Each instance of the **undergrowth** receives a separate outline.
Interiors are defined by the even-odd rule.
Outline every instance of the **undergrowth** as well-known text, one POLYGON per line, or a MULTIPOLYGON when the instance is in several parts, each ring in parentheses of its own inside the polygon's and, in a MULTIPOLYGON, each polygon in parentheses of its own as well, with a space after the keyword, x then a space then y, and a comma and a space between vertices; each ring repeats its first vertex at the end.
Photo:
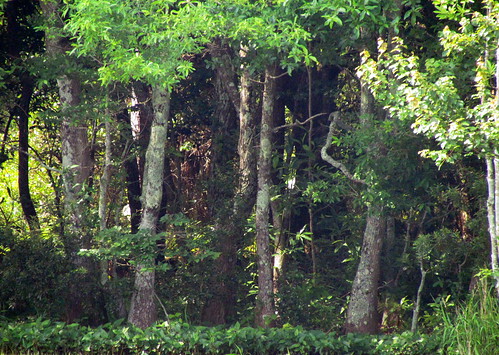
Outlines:
POLYGON ((168 324, 164 323, 142 330, 120 321, 95 328, 40 319, 29 322, 0 324, 0 354, 46 354, 50 353, 65 354, 253 354, 409 354, 437 354, 437 344, 430 336, 416 336, 410 333, 386 336, 371 336, 363 335, 326 333, 316 330, 305 330, 300 327, 273 328, 269 329, 242 327, 237 324, 228 328, 195 326, 177 321, 168 324))

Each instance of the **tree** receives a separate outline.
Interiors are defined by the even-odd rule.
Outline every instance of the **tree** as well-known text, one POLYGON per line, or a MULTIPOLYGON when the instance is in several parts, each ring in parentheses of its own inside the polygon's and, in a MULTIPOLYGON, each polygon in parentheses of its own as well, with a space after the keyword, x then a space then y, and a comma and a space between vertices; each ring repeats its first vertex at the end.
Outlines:
MULTIPOLYGON (((435 2, 438 17, 459 23, 458 30, 452 30, 448 25, 441 33, 440 41, 443 51, 442 58, 421 59, 414 55, 408 55, 402 41, 391 51, 383 41, 379 46, 379 57, 375 60, 366 55, 363 70, 378 99, 386 106, 393 117, 412 122, 414 131, 432 137, 440 145, 440 149, 427 149, 421 152, 425 156, 434 159, 439 167, 446 162, 454 162, 464 155, 474 155, 486 159, 488 195, 487 205, 491 251, 491 265, 493 274, 497 275, 497 202, 496 147, 497 131, 495 123, 497 119, 497 103, 499 99, 493 88, 499 83, 498 60, 490 53, 497 53, 497 23, 499 11, 498 5, 492 1, 484 1, 479 11, 474 11, 465 4, 444 0, 435 2), (463 85, 462 79, 474 79, 476 83, 471 92, 469 86, 463 85), (469 72, 464 68, 472 66, 473 70, 469 72), (396 80, 388 79, 392 74, 396 80), (463 57, 463 52, 470 55, 463 57)), ((499 296, 499 278, 495 276, 497 292, 499 296)))
MULTIPOLYGON (((71 65, 76 65, 75 58, 66 55, 71 49, 71 44, 62 31, 64 24, 62 17, 62 5, 60 1, 47 0, 40 3, 47 28, 45 34, 45 42, 47 54, 51 60, 62 63, 60 72, 56 74, 62 108, 61 136, 63 181, 65 194, 64 205, 67 218, 65 225, 66 244, 71 258, 76 269, 83 268, 83 272, 71 282, 68 299, 69 303, 67 316, 70 321, 81 318, 86 312, 100 312, 95 304, 99 300, 94 300, 93 292, 89 290, 96 274, 96 266, 89 259, 76 254, 81 249, 90 247, 91 238, 88 223, 88 214, 85 197, 84 197, 93 166, 86 119, 76 108, 81 103, 82 87, 77 71, 71 65), (82 278, 87 286, 84 293, 81 289, 82 278), (84 117, 75 117, 75 113, 79 114, 84 117)), ((93 314, 90 322, 98 322, 99 315, 93 314)))
MULTIPOLYGON (((210 28, 210 21, 200 21, 206 14, 201 4, 196 2, 186 3, 176 8, 174 1, 155 2, 119 3, 102 3, 98 1, 81 1, 74 4, 69 27, 77 38, 79 54, 97 53, 106 63, 100 69, 101 80, 106 84, 116 80, 126 83, 133 79, 140 80, 152 85, 152 99, 154 115, 145 161, 141 201, 143 210, 139 227, 139 232, 145 245, 155 245, 157 238, 157 226, 163 190, 163 179, 170 96, 171 89, 179 79, 188 75, 193 69, 192 64, 183 58, 185 54, 199 52, 208 39, 205 34, 210 28), (131 23, 124 19, 135 19, 131 23)), ((154 256, 151 255, 137 262, 135 269, 135 286, 128 321, 143 328, 151 325, 156 318, 154 283, 155 277, 154 256)))

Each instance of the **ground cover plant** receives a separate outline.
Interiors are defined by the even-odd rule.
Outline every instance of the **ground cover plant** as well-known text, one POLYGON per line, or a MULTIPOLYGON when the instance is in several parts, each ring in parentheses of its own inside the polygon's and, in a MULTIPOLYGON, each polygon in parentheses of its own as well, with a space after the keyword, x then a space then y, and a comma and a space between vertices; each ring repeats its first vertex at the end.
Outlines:
POLYGON ((244 327, 237 325, 229 327, 210 327, 194 326, 177 321, 166 324, 159 324, 143 330, 127 324, 122 321, 93 328, 38 319, 33 321, 14 324, 2 323, 2 339, 0 351, 6 354, 24 353, 111 354, 283 354, 424 354, 437 353, 437 343, 428 337, 415 336, 409 333, 391 336, 341 335, 319 331, 308 331, 300 327, 271 328, 271 329, 244 327))
POLYGON ((52 353, 397 354, 493 354, 498 347, 499 242, 499 2, 491 0, 0 0, 0 352, 52 353))

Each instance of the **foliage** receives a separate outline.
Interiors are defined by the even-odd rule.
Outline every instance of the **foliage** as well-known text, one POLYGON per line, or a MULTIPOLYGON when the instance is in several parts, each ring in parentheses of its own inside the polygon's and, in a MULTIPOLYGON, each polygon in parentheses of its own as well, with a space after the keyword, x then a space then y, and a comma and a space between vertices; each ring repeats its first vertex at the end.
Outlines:
POLYGON ((67 9, 71 14, 71 20, 67 25, 67 29, 76 40, 75 52, 80 55, 96 55, 105 63, 99 68, 100 78, 105 85, 115 81, 128 82, 132 80, 143 80, 151 84, 170 88, 181 79, 187 77, 193 70, 192 62, 187 59, 189 54, 198 53, 209 39, 207 32, 216 28, 199 2, 187 1, 178 4, 174 1, 138 1, 134 2, 92 1, 84 0, 71 3, 67 9))
POLYGON ((45 239, 35 235, 31 236, 27 235, 17 236, 10 231, 3 229, 0 234, 0 311, 9 316, 20 316, 28 314, 34 314, 45 317, 56 317, 61 315, 66 285, 65 281, 70 269, 63 251, 53 240, 45 239))
POLYGON ((178 321, 157 324, 144 330, 125 324, 121 320, 94 328, 45 320, 39 318, 29 322, 19 323, 0 323, 2 330, 0 351, 7 354, 27 351, 45 353, 130 354, 140 353, 157 354, 388 354, 424 354, 433 353, 437 350, 432 339, 426 336, 415 336, 408 333, 392 336, 341 335, 313 330, 307 331, 300 327, 288 327, 268 329, 241 327, 238 323, 230 328, 194 326, 178 321))
POLYGON ((449 352, 460 354, 476 354, 491 355, 496 353, 499 346, 499 324, 497 320, 499 316, 499 302, 488 282, 486 278, 481 278, 467 301, 457 306, 454 313, 449 308, 442 305, 439 309, 442 323, 441 328, 437 329, 435 334, 442 337, 442 345, 449 349, 449 352))
POLYGON ((176 257, 192 263, 197 263, 207 258, 215 258, 219 254, 209 249, 210 240, 207 236, 207 230, 201 228, 194 222, 190 220, 184 215, 180 213, 172 215, 167 214, 160 221, 169 225, 167 232, 152 234, 148 231, 139 231, 135 233, 125 233, 118 227, 109 228, 100 232, 95 238, 96 247, 92 249, 82 249, 78 254, 86 256, 93 256, 101 260, 123 259, 128 261, 131 265, 135 265, 156 259, 157 269, 165 271, 171 268, 166 261, 176 257))

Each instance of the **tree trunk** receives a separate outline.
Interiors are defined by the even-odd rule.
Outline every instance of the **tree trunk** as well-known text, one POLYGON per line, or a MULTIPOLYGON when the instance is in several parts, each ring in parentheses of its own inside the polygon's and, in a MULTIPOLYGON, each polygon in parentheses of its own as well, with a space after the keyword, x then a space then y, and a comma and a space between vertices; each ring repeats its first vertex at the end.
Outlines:
POLYGON ((421 278, 417 293, 416 300, 416 302, 414 306, 413 314, 411 324, 411 332, 414 333, 417 331, 419 315, 420 310, 421 306, 422 294, 426 278, 427 272, 424 267, 424 264, 422 256, 419 261, 420 270, 421 274, 421 278))
POLYGON ((21 94, 20 101, 15 109, 15 116, 17 116, 19 120, 19 148, 18 171, 18 182, 20 201, 24 216, 31 231, 36 231, 40 229, 40 224, 33 201, 31 196, 29 184, 29 158, 28 154, 29 146, 29 108, 34 87, 34 83, 27 73, 23 73, 20 78, 21 82, 21 94))
MULTIPOLYGON (((130 227, 131 233, 137 233, 139 228, 140 223, 142 206, 140 201, 141 191, 141 178, 137 158, 133 152, 133 155, 123 157, 123 166, 126 173, 127 195, 128 202, 130 209, 130 227)), ((120 131, 124 146, 132 146, 133 136, 130 117, 127 110, 123 110, 117 114, 117 121, 125 123, 126 128, 120 131)))
POLYGON ((265 71, 265 81, 262 102, 262 118, 260 134, 260 144, 258 164, 258 188, 256 206, 256 234, 258 277, 258 293, 256 311, 256 326, 267 327, 271 326, 275 313, 273 289, 273 285, 272 254, 270 248, 269 223, 270 214, 270 189, 272 182, 271 178, 272 156, 272 142, 274 102, 276 98, 275 82, 276 70, 268 66, 265 71))
MULTIPOLYGON (((347 314, 345 329, 348 332, 363 333, 373 334, 378 332, 379 328, 378 295, 378 286, 380 278, 380 255, 382 251, 383 238, 386 232, 386 218, 382 216, 383 208, 375 202, 368 207, 366 221, 366 228, 364 234, 359 265, 353 282, 347 314)), ((366 85, 361 78, 361 96, 360 119, 362 128, 368 130, 373 124, 373 120, 376 114, 376 110, 373 96, 366 85)), ((371 149, 367 153, 374 162, 382 158, 379 153, 375 153, 377 149, 371 149)))
POLYGON ((214 86, 217 99, 213 125, 212 150, 212 172, 211 181, 218 181, 210 186, 209 192, 210 210, 210 215, 215 221, 215 230, 217 237, 216 245, 220 255, 214 262, 214 272, 210 279, 211 294, 202 312, 202 321, 212 325, 229 323, 235 314, 236 292, 237 285, 236 276, 236 266, 238 241, 237 234, 232 232, 236 228, 230 224, 233 217, 233 201, 237 188, 229 183, 222 183, 233 177, 235 171, 229 168, 228 162, 233 161, 237 153, 235 148, 234 135, 236 127, 232 125, 238 119, 240 97, 233 94, 239 95, 235 81, 235 76, 231 66, 231 59, 228 54, 228 46, 224 46, 220 41, 215 41, 210 47, 210 53, 219 63, 215 71, 214 86))
POLYGON ((345 326, 346 332, 374 334, 378 331, 379 327, 378 300, 378 283, 380 274, 379 270, 380 256, 382 245, 383 232, 386 224, 384 218, 378 214, 381 212, 372 208, 368 208, 366 223, 360 261, 354 280, 352 287, 345 326))
MULTIPOLYGON (((216 229, 220 239, 219 250, 221 254, 215 261, 215 276, 212 285, 214 295, 208 301, 203 311, 203 321, 213 324, 223 324, 233 319, 236 313, 237 287, 238 287, 236 275, 237 250, 241 242, 244 231, 243 227, 245 222, 250 215, 255 202, 256 186, 256 152, 254 148, 255 142, 255 118, 251 111, 252 89, 249 71, 244 67, 242 71, 239 96, 235 98, 234 91, 235 87, 234 80, 234 75, 230 73, 230 60, 222 54, 218 53, 221 64, 216 74, 221 86, 219 89, 227 96, 225 100, 230 99, 235 110, 239 116, 239 137, 237 147, 239 162, 237 175, 238 179, 236 190, 232 197, 233 203, 232 207, 227 218, 217 218, 216 229)), ((218 113, 228 112, 227 108, 218 113)))
MULTIPOLYGON (((168 119, 170 108, 170 93, 165 89, 158 87, 154 87, 152 96, 154 115, 148 147, 146 152, 142 194, 141 198, 143 209, 141 221, 139 228, 140 232, 144 233, 144 237, 149 238, 156 233, 156 229, 162 196, 164 167, 166 149, 168 119)), ((135 279, 134 288, 128 320, 131 323, 141 328, 145 328, 151 325, 157 320, 154 285, 155 280, 154 261, 153 256, 149 262, 137 265, 135 279)))
POLYGON ((488 188, 487 209, 491 251, 491 268, 494 276, 497 296, 499 297, 499 269, 498 236, 499 228, 497 223, 499 206, 499 188, 498 184, 499 172, 498 173, 499 165, 499 160, 496 158, 488 157, 486 161, 487 165, 487 184, 488 188))
MULTIPOLYGON (((65 219, 64 227, 65 245, 74 267, 78 271, 73 274, 69 284, 66 317, 69 322, 86 317, 91 324, 98 324, 104 320, 104 304, 101 291, 98 287, 98 266, 90 259, 76 254, 81 249, 89 249, 91 241, 86 200, 84 197, 85 187, 91 174, 93 162, 91 157, 87 126, 84 118, 74 116, 75 108, 80 104, 81 96, 81 84, 76 74, 68 74, 69 68, 61 67, 57 81, 63 117, 61 123, 62 165, 63 175, 65 219)), ((60 31, 64 24, 60 15, 60 1, 47 0, 40 3, 44 17, 48 27, 45 38, 47 55, 53 58, 66 56, 71 47, 68 39, 60 36, 60 31)))

